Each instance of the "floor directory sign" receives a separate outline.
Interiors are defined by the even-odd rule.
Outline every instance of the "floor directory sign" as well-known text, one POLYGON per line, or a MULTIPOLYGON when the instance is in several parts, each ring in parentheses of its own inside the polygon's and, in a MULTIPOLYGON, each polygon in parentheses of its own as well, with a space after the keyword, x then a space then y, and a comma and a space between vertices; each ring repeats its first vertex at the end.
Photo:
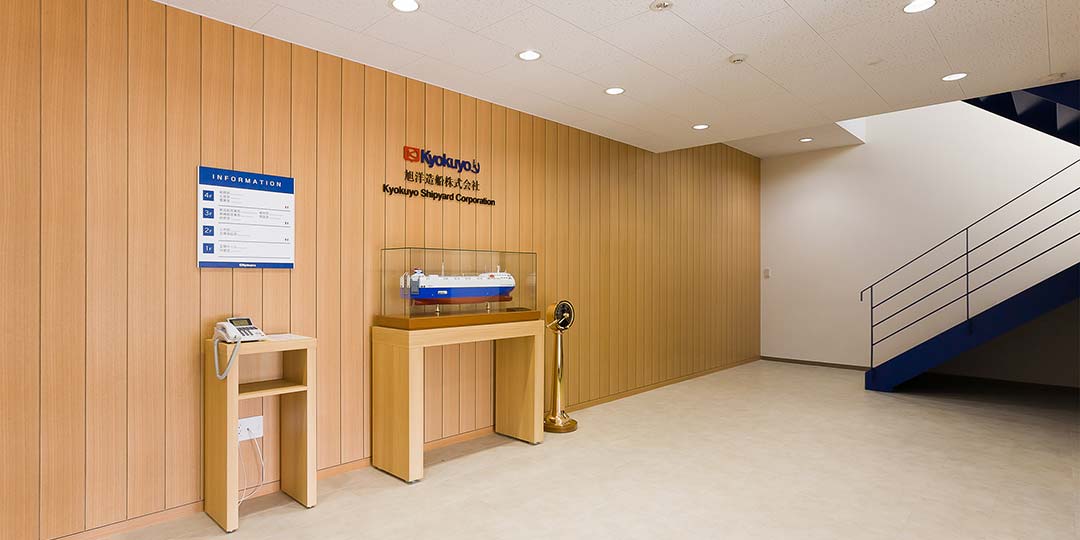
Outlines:
POLYGON ((294 183, 293 178, 199 166, 199 221, 198 262, 200 268, 292 268, 294 263, 295 214, 294 183))

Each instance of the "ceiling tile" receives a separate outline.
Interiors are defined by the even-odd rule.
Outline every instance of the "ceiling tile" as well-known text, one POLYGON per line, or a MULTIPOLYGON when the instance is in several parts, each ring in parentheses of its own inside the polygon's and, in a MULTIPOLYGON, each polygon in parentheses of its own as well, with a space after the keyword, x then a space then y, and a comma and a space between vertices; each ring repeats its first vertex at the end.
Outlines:
POLYGON ((725 104, 771 96, 777 96, 785 94, 785 90, 772 80, 761 73, 749 64, 733 65, 725 60, 719 63, 685 72, 679 75, 680 79, 717 99, 718 102, 725 104))
POLYGON ((934 21, 930 23, 940 47, 953 70, 971 73, 983 70, 991 70, 997 67, 1025 65, 1037 66, 1045 74, 1049 73, 1049 51, 1047 45, 1047 23, 1045 10, 1040 8, 1016 13, 999 19, 987 20, 954 26, 940 24, 934 21))
POLYGON ((722 47, 678 16, 670 12, 647 12, 607 27, 597 32, 597 36, 666 72, 674 74, 714 63, 719 59, 729 57, 731 52, 722 47))
POLYGON ((874 21, 902 11, 906 2, 902 0, 787 0, 788 4, 813 28, 820 33, 827 33, 847 26, 874 21))
POLYGON ((782 9, 724 29, 713 34, 714 38, 727 48, 735 52, 749 54, 749 63, 770 77, 790 68, 813 66, 836 58, 836 54, 792 9, 782 9))
POLYGON ((423 11, 463 28, 474 32, 479 30, 527 8, 532 4, 525 0, 423 0, 422 5, 423 11))
POLYGON ((161 3, 200 14, 246 28, 251 28, 258 20, 264 16, 275 6, 271 0, 246 0, 242 2, 225 2, 218 0, 168 0, 161 3))
POLYGON ((487 78, 494 81, 511 84, 567 104, 577 96, 594 95, 603 96, 603 89, 599 85, 547 63, 541 62, 513 62, 499 68, 487 74, 487 78))
POLYGON ((543 55, 542 61, 552 64, 572 73, 579 73, 603 65, 625 61, 631 58, 628 54, 575 26, 537 7, 533 6, 510 16, 480 31, 481 35, 504 44, 516 52, 528 49, 540 50, 543 55))
POLYGON ((910 65, 916 65, 931 61, 941 61, 942 54, 924 18, 910 16, 898 11, 892 15, 864 23, 846 26, 838 30, 823 34, 823 38, 844 59, 859 70, 887 70, 910 65))
POLYGON ((821 64, 809 67, 794 68, 786 70, 777 75, 777 82, 793 95, 811 104, 828 101, 838 97, 857 96, 874 92, 862 77, 851 68, 844 60, 837 58, 821 64))
POLYGON ((411 49, 437 59, 443 60, 478 73, 485 73, 516 60, 514 51, 506 46, 451 24, 429 14, 420 11, 412 13, 394 13, 367 30, 365 34, 399 46, 411 49))
POLYGON ((642 13, 649 11, 649 2, 640 0, 528 0, 533 4, 587 31, 591 32, 642 13))
POLYGON ((414 61, 420 56, 418 53, 404 49, 383 41, 277 5, 258 22, 253 29, 258 32, 295 43, 305 44, 318 50, 384 69, 394 70, 414 61))
POLYGON ((1064 72, 1070 74, 1070 78, 1080 77, 1080 2, 1073 0, 1047 0, 1049 31, 1049 41, 1051 65, 1051 73, 1064 72))
POLYGON ((700 30, 706 33, 712 33, 726 27, 741 23, 776 10, 788 7, 787 3, 783 0, 680 0, 674 3, 673 11, 700 30))
POLYGON ((871 86, 888 104, 896 109, 908 108, 930 103, 937 103, 962 99, 965 97, 959 83, 941 81, 941 74, 949 71, 948 65, 943 60, 918 66, 906 66, 888 70, 881 70, 861 73, 871 86))
POLYGON ((942 0, 932 9, 922 14, 935 32, 948 28, 962 29, 979 23, 996 20, 1027 11, 1046 8, 1046 0, 942 0))
MULTIPOLYGON (((388 1, 380 0, 273 0, 277 4, 307 15, 356 31, 363 30, 394 12, 388 1)), ((245 2, 220 2, 241 4, 245 2)))

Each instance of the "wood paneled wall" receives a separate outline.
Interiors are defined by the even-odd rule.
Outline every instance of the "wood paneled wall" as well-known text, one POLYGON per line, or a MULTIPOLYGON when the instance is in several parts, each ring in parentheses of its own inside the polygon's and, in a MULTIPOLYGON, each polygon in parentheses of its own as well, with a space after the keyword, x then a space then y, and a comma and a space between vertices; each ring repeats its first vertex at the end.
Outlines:
MULTIPOLYGON (((539 252, 539 305, 567 297, 578 307, 578 324, 567 336, 569 402, 581 406, 758 356, 758 160, 724 145, 656 154, 476 99, 143 0, 21 0, 6 4, 0 23, 0 163, 7 174, 0 209, 0 327, 4 328, 7 359, 0 363, 0 482, 6 496, 0 511, 4 539, 54 538, 197 502, 201 495, 201 369, 199 340, 211 336, 213 323, 233 314, 251 315, 267 332, 293 332, 318 336, 318 466, 324 469, 370 456, 369 328, 379 304, 381 247, 438 246, 539 252), (196 268, 196 170, 199 164, 293 176, 297 183, 296 268, 289 271, 196 268), (481 193, 499 201, 495 207, 449 205, 382 195, 381 184, 402 179, 404 143, 481 161, 481 193)), ((431 349, 426 356, 426 439, 436 440, 492 425, 492 348, 489 342, 431 349)), ((265 414, 267 453, 276 456, 277 399, 244 402, 243 415, 265 414)), ((242 378, 273 377, 280 367, 273 356, 243 365, 242 378)), ((268 464, 270 481, 278 478, 276 457, 268 464)))

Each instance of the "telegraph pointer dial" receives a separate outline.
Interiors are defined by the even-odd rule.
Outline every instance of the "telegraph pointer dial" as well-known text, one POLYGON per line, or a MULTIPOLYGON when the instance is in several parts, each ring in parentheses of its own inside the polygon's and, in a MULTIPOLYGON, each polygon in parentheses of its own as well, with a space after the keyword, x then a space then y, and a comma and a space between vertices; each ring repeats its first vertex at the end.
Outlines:
POLYGON ((575 314, 573 305, 568 300, 562 300, 549 307, 548 318, 552 321, 549 325, 553 329, 559 331, 564 331, 570 328, 574 321, 575 314))

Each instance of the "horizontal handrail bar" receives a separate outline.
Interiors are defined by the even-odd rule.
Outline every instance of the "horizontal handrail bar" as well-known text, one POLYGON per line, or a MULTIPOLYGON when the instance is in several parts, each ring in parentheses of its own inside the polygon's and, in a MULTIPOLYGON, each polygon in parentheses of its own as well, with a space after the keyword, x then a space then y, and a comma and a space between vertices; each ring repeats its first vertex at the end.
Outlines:
POLYGON ((983 242, 970 249, 971 253, 984 246, 1004 234, 1027 221, 1057 203, 1080 190, 1080 185, 1078 187, 1035 212, 983 242))
POLYGON ((971 290, 969 294, 973 294, 977 291, 1010 273, 1015 270, 1031 262, 1058 247, 1080 236, 1080 231, 1067 238, 1023 262, 1017 265, 1005 272, 977 287, 971 290))
POLYGON ((958 301, 965 298, 968 295, 960 295, 960 296, 932 311, 891 333, 880 340, 872 342, 872 346, 875 346, 892 337, 902 331, 927 318, 958 301))
POLYGON ((1001 257, 1005 255, 1029 241, 1076 215, 1080 213, 1080 209, 1079 209, 1062 218, 1031 236, 1015 245, 982 263, 969 271, 970 274, 991 263, 1001 257))
POLYGON ((917 300, 911 303, 887 317, 875 323, 872 327, 875 327, 885 322, 904 311, 910 308, 936 293, 964 278, 969 274, 963 272, 962 274, 949 282, 941 286, 917 300))
POLYGON ((875 305, 870 306, 872 309, 880 306, 900 294, 901 294, 926 279, 964 258, 966 254, 962 254, 933 271, 893 294, 875 305))
POLYGON ((897 273, 916 261, 953 239, 965 231, 973 227, 1032 191, 1059 175, 1066 170, 1080 163, 1079 158, 1040 182, 1024 191, 956 233, 947 238, 938 244, 889 273, 862 290, 861 294, 897 273))

